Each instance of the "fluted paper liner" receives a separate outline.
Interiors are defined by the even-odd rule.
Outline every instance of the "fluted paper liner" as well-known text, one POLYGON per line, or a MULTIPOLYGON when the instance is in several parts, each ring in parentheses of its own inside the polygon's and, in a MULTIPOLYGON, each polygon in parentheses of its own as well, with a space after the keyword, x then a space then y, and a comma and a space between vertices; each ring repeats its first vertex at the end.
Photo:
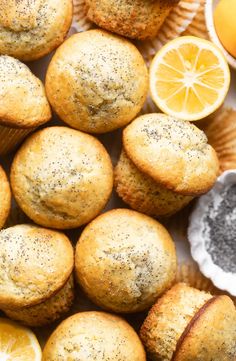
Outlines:
POLYGON ((2 125, 0 125, 0 155, 5 155, 12 151, 13 150, 23 141, 26 136, 34 130, 37 128, 29 128, 25 129, 17 128, 13 128, 2 125))
POLYGON ((236 169, 236 111, 231 108, 227 107, 222 107, 221 109, 201 122, 198 126, 206 133, 209 142, 216 151, 219 159, 220 165, 220 171, 221 173, 227 170, 232 169, 236 169))

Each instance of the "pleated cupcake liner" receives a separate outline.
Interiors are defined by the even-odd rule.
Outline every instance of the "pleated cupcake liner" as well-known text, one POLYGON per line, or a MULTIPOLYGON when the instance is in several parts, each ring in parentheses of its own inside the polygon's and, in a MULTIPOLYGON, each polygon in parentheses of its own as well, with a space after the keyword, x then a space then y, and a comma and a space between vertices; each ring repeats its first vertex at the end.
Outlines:
POLYGON ((208 141, 216 151, 219 160, 220 166, 220 173, 230 169, 236 169, 236 110, 226 106, 223 106, 216 112, 202 121, 202 122, 197 125, 207 134, 208 141))
POLYGON ((199 37, 204 39, 209 40, 209 35, 206 24, 205 15, 205 0, 200 0, 200 5, 198 10, 193 20, 187 28, 183 34, 183 35, 194 36, 199 37))
POLYGON ((0 156, 5 155, 9 153, 17 147, 26 137, 28 135, 34 130, 37 128, 31 128, 25 129, 15 128, 7 127, 9 126, 0 125, 0 156))
POLYGON ((236 297, 234 297, 229 294, 225 291, 220 290, 207 278, 200 272, 199 268, 196 264, 192 263, 180 263, 177 270, 176 282, 183 282, 192 287, 200 290, 201 291, 209 292, 213 295, 227 295, 232 299, 236 306, 236 297))

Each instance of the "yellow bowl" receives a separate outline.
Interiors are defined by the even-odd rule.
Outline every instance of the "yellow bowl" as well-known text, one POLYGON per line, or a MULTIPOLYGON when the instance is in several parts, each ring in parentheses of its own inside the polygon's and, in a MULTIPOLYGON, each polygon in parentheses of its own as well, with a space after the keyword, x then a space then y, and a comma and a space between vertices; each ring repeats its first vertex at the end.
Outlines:
POLYGON ((214 23, 214 11, 216 7, 219 2, 219 0, 206 0, 205 7, 205 15, 206 23, 209 34, 209 36, 212 42, 220 48, 223 52, 226 58, 229 65, 234 69, 236 69, 236 58, 233 57, 224 47, 219 39, 219 38, 216 31, 214 23))

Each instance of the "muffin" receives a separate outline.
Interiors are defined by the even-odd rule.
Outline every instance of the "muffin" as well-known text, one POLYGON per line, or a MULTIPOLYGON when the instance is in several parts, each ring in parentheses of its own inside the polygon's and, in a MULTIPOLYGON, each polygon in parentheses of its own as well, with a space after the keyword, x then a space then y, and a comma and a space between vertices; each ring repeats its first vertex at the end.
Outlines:
POLYGON ((216 180, 219 166, 216 154, 212 147, 208 145, 206 135, 192 124, 163 114, 147 114, 137 118, 123 131, 123 149, 121 156, 115 169, 115 188, 120 197, 134 209, 155 217, 160 216, 168 216, 178 211, 189 203, 194 197, 207 192, 213 185, 216 180))
POLYGON ((46 91, 51 105, 62 120, 74 128, 91 133, 104 133, 114 130, 127 124, 139 113, 146 99, 148 88, 148 75, 145 63, 141 55, 134 45, 127 40, 101 30, 92 30, 77 34, 71 37, 58 49, 51 62, 48 69, 46 79, 46 91))
POLYGON ((74 263, 74 258, 72 245, 67 237, 61 233, 31 225, 19 225, 0 231, 0 247, 1 271, 0 294, 0 308, 10 317, 31 326, 39 326, 51 322, 60 316, 63 312, 68 310, 73 300, 73 285, 72 274, 74 263))
POLYGON ((171 10, 180 1, 178 0, 133 0, 123 0, 119 1, 113 0, 85 0, 87 11, 87 17, 100 27, 110 31, 130 38, 143 40, 148 38, 152 38, 156 36, 161 26, 171 10))
POLYGON ((1 166, 0 167, 0 229, 3 227, 6 221, 10 211, 11 203, 11 192, 9 183, 6 175, 5 172, 1 166))
POLYGON ((101 215, 89 224, 84 230, 76 246, 75 263, 75 272, 79 283, 90 299, 97 305, 109 310, 120 313, 127 313, 138 312, 147 309, 156 301, 157 297, 170 287, 175 279, 176 271, 176 256, 175 247, 171 237, 165 228, 158 222, 147 216, 128 209, 116 209, 101 215))
POLYGON ((127 361, 146 361, 145 353, 142 344, 133 328, 125 321, 121 318, 107 313, 99 312, 84 312, 75 314, 61 323, 49 338, 43 351, 43 361, 62 361, 66 360, 75 361, 79 360, 82 361, 108 361, 112 360, 127 361))
POLYGON ((51 119, 51 112, 49 104, 46 97, 44 87, 40 80, 36 77, 33 74, 27 66, 14 58, 7 56, 0 56, 0 95, 1 99, 0 106, 0 154, 4 154, 10 151, 22 141, 24 137, 34 130, 40 125, 51 119))
POLYGON ((216 361, 234 361, 236 354, 236 312, 235 307, 231 299, 227 296, 213 296, 180 283, 176 285, 161 298, 151 310, 142 327, 140 333, 141 338, 147 350, 151 360, 158 361, 216 361))
POLYGON ((111 193, 113 184, 113 172, 110 158, 102 144, 95 138, 82 132, 65 127, 50 127, 37 132, 27 139, 17 153, 13 161, 10 176, 13 193, 17 202, 23 211, 36 223, 51 228, 64 229, 75 228, 87 223, 97 216, 105 206, 111 193))
POLYGON ((72 22, 73 8, 72 0, 36 0, 32 1, 24 0, 19 1, 11 0, 1 0, 0 25, 0 54, 10 55, 24 61, 29 61, 38 59, 49 53, 55 48, 61 44, 66 36, 72 22))

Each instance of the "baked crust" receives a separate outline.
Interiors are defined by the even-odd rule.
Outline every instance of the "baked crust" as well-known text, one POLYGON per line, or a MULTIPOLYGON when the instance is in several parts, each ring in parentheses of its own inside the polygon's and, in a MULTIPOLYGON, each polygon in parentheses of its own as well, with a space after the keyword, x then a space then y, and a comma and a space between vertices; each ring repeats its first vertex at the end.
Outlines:
POLYGON ((147 175, 141 172, 127 156, 123 148, 119 161, 115 167, 114 176, 114 180, 115 188, 118 194, 122 199, 125 202, 132 208, 138 211, 154 217, 161 216, 169 216, 177 212, 187 205, 194 197, 179 194, 172 191, 159 184, 147 175))
POLYGON ((2 167, 0 165, 0 229, 3 227, 6 221, 10 211, 11 203, 11 194, 10 185, 7 178, 6 174, 2 167))
POLYGON ((24 61, 29 61, 38 59, 49 53, 63 42, 71 25, 73 12, 73 7, 72 0, 36 0, 32 1, 24 0, 19 1, 11 0, 1 0, 0 25, 0 53, 10 55, 24 61))
POLYGON ((124 129, 123 136, 123 145, 126 153, 139 170, 167 188, 177 193, 184 195, 196 196, 207 192, 213 185, 216 180, 219 169, 219 165, 216 153, 212 147, 208 144, 206 135, 194 125, 186 121, 178 120, 163 114, 147 114, 137 118, 128 126, 124 129))
POLYGON ((85 0, 87 8, 87 17, 99 26, 112 32, 128 37, 142 40, 155 37, 168 14, 179 1, 179 0, 133 0, 85 0))
POLYGON ((57 293, 46 300, 42 303, 33 306, 20 309, 14 310, 3 309, 4 313, 10 318, 14 320, 19 321, 25 325, 31 327, 41 327, 50 324, 61 317, 64 314, 69 311, 74 299, 74 286, 73 275, 71 275, 69 279, 63 287, 57 293))
POLYGON ((158 296, 171 286, 175 278, 176 272, 176 258, 175 247, 171 237, 165 228, 158 222, 149 217, 131 210, 125 209, 117 209, 102 214, 89 224, 82 233, 76 246, 75 265, 76 276, 78 281, 91 300, 95 303, 104 308, 115 312, 128 313, 141 311, 151 306, 156 300, 158 296))
POLYGON ((125 361, 129 360, 136 361, 146 361, 146 356, 142 345, 136 333, 130 325, 120 317, 101 312, 83 312, 74 315, 62 322, 49 338, 43 351, 43 361, 64 361, 70 359, 84 361, 107 361, 114 360, 125 361))
POLYGON ((0 57, 0 95, 1 99, 0 108, 0 124, 4 126, 8 126, 12 128, 28 129, 36 127, 50 120, 51 116, 50 106, 47 100, 43 84, 30 70, 27 66, 18 60, 8 56, 2 55, 0 57))
POLYGON ((217 296, 201 310, 188 330, 178 348, 172 361, 212 361, 210 360, 219 361, 234 361, 236 356, 236 310, 233 301, 227 296, 217 296))
MULTIPOLYGON (((182 283, 178 283, 162 296, 152 308, 143 324, 140 332, 140 336, 152 360, 157 361, 173 361, 172 358, 176 349, 178 341, 191 320, 198 311, 208 300, 212 299, 212 295, 209 294, 190 287, 182 283)), ((204 358, 198 361, 205 361, 204 358)))
POLYGON ((111 161, 107 152, 103 146, 96 138, 81 132, 65 127, 49 127, 35 133, 27 139, 23 145, 18 151, 13 161, 11 172, 11 183, 13 192, 17 202, 24 212, 35 222, 43 226, 60 229, 75 228, 88 222, 99 214, 106 204, 110 196, 113 185, 113 171, 111 161))
POLYGON ((65 284, 69 278, 73 270, 74 262, 73 248, 69 240, 64 234, 32 225, 18 225, 0 231, 0 258, 1 262, 0 289, 0 308, 6 308, 15 310, 22 307, 31 306, 41 303, 59 291, 65 284))
POLYGON ((148 90, 148 74, 146 65, 142 56, 134 45, 127 40, 109 33, 102 30, 96 29, 76 34, 72 36, 62 44, 53 57, 49 66, 46 77, 46 90, 48 98, 52 106, 61 119, 74 128, 91 133, 103 133, 111 131, 128 124, 140 111, 145 101, 148 90))

